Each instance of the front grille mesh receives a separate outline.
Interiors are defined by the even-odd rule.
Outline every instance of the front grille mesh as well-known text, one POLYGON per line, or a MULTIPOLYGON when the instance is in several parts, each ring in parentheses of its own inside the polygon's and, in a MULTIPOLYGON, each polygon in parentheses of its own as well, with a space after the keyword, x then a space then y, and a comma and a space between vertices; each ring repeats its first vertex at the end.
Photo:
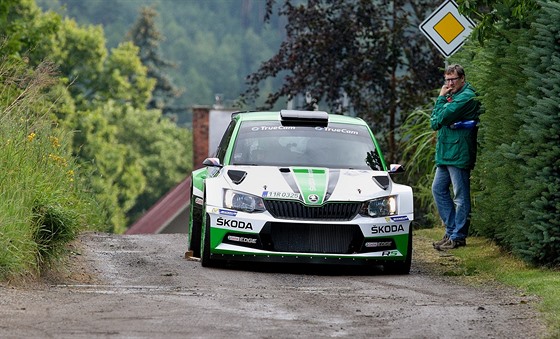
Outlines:
POLYGON ((306 206, 300 202, 295 201, 265 200, 264 203, 266 208, 275 218, 280 219, 311 220, 350 221, 359 213, 361 203, 351 203, 333 202, 320 206, 306 206))
POLYGON ((343 254, 354 253, 360 248, 363 238, 357 225, 340 225, 318 224, 302 224, 280 223, 272 223, 270 229, 270 235, 274 247, 273 251, 304 253, 320 253, 343 254))

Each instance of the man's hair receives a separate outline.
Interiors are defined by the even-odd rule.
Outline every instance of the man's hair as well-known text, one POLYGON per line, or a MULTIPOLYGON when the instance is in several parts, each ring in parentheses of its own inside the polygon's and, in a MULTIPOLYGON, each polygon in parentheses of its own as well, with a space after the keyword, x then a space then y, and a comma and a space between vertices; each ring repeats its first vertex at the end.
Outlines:
POLYGON ((465 76, 465 72, 462 66, 458 64, 452 64, 447 67, 445 71, 445 74, 450 74, 456 72, 458 76, 462 78, 465 76))

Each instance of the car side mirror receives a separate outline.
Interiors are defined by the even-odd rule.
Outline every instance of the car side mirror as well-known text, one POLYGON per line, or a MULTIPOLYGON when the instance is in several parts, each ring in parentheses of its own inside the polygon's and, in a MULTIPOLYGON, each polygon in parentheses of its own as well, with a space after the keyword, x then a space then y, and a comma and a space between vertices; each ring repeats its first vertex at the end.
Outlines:
POLYGON ((405 171, 403 166, 399 164, 391 164, 389 169, 388 172, 390 174, 397 174, 404 173, 405 171))
POLYGON ((207 158, 201 163, 205 166, 210 167, 223 167, 223 166, 218 158, 207 158))

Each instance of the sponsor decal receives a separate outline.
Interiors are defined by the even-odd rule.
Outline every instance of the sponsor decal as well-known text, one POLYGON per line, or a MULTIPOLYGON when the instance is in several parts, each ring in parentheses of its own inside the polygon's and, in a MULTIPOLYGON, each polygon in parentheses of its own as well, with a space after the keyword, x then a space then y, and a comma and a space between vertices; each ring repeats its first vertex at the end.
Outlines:
POLYGON ((224 209, 218 208, 212 208, 211 213, 224 215, 231 216, 236 216, 237 212, 238 211, 224 209))
POLYGON ((358 135, 359 133, 358 131, 346 129, 347 128, 343 128, 319 127, 315 127, 316 130, 319 131, 331 132, 336 133, 349 134, 358 135))
POLYGON ((194 204, 201 205, 202 205, 204 201, 202 198, 198 197, 196 197, 194 202, 196 203, 194 204))
POLYGON ((389 233, 405 232, 404 231, 404 227, 401 223, 397 225, 393 224, 394 225, 375 225, 371 227, 371 230, 372 234, 389 233))
MULTIPOLYGON (((314 172, 310 169, 308 172, 308 189, 312 191, 317 191, 315 179, 313 173, 314 172)), ((317 200, 313 201, 316 202, 317 200)), ((311 197, 311 196, 312 195, 308 196, 311 197)), ((315 194, 314 196, 316 196, 315 194)))
POLYGON ((242 237, 240 236, 228 235, 227 239, 231 241, 244 243, 255 244, 257 243, 257 239, 253 238, 242 237))
POLYGON ((396 222, 407 221, 410 219, 406 216, 396 216, 392 217, 387 217, 385 218, 387 222, 396 222))
POLYGON ((294 130, 297 128, 293 126, 255 126, 251 128, 251 131, 266 131, 285 130, 294 130))
POLYGON ((388 247, 392 245, 392 242, 390 241, 380 241, 376 242, 367 242, 365 243, 365 247, 371 248, 382 247, 388 247))
POLYGON ((263 191, 262 196, 263 198, 280 199, 290 199, 299 200, 301 195, 299 194, 301 193, 287 192, 281 192, 267 191, 263 191))
POLYGON ((241 220, 225 219, 221 217, 220 216, 217 220, 217 226, 222 226, 226 227, 242 229, 253 230, 252 224, 250 222, 240 221, 241 220))
POLYGON ((390 251, 383 251, 381 255, 384 256, 398 256, 399 252, 396 250, 392 250, 390 251))

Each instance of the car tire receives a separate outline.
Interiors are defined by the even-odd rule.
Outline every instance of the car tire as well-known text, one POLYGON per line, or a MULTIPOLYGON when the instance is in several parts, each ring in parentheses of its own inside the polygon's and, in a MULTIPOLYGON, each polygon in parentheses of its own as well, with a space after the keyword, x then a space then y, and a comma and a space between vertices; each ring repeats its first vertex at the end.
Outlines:
POLYGON ((201 253, 201 239, 202 217, 202 207, 194 203, 195 196, 191 196, 191 207, 190 211, 191 223, 191 229, 189 235, 189 250, 193 252, 192 255, 195 257, 200 257, 201 253))
POLYGON ((208 224, 209 217, 208 214, 205 214, 205 218, 202 221, 202 226, 201 249, 201 265, 204 267, 211 267, 216 266, 214 262, 210 257, 210 227, 208 224))
POLYGON ((410 272, 412 260, 412 247, 413 239, 412 225, 410 225, 409 228, 408 244, 407 249, 407 255, 404 261, 396 261, 389 263, 384 264, 384 272, 395 275, 408 275, 410 272))

